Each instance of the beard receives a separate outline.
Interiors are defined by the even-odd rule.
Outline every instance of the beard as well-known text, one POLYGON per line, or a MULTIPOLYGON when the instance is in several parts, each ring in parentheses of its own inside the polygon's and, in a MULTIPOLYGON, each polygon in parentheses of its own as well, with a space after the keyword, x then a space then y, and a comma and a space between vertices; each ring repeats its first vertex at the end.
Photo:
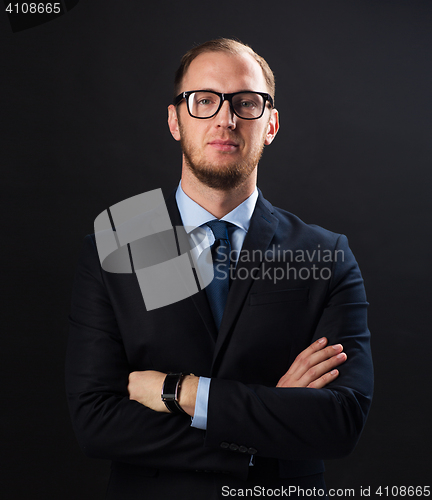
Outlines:
POLYGON ((262 139, 250 152, 245 158, 220 165, 214 162, 207 161, 188 140, 185 133, 180 124, 181 137, 180 142, 183 154, 187 165, 196 178, 203 184, 211 188, 226 191, 234 189, 242 185, 245 181, 256 168, 263 153, 265 133, 262 139))

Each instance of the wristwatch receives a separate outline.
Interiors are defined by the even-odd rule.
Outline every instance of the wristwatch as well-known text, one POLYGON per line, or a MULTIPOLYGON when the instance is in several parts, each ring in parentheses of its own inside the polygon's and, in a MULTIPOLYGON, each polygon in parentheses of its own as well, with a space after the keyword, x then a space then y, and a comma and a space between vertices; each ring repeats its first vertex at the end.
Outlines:
POLYGON ((172 413, 180 413, 187 414, 181 407, 178 400, 179 398, 181 383, 183 379, 186 374, 182 373, 168 373, 165 378, 162 389, 161 398, 168 410, 172 413))

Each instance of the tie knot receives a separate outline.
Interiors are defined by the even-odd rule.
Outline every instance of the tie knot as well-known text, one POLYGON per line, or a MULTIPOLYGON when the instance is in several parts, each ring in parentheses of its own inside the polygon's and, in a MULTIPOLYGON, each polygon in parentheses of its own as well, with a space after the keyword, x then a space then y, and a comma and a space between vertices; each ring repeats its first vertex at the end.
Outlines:
POLYGON ((222 239, 229 240, 228 231, 228 227, 230 224, 229 222, 215 219, 215 220, 210 221, 206 223, 211 229, 214 235, 215 239, 215 240, 222 239))

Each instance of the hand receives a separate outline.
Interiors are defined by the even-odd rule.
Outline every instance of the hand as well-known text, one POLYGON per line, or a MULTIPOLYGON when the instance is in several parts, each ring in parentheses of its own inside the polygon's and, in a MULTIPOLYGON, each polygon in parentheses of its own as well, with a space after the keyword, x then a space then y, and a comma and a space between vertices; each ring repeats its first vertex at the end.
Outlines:
POLYGON ((162 412, 169 412, 165 405, 161 399, 161 393, 163 384, 166 374, 157 371, 148 370, 144 371, 137 371, 130 373, 129 378, 128 390, 130 399, 134 400, 155 411, 162 412))
POLYGON ((339 375, 339 371, 334 368, 346 361, 347 355, 343 352, 343 346, 339 344, 326 347, 327 339, 324 337, 312 344, 298 355, 289 369, 279 380, 276 387, 303 387, 320 389, 332 381, 339 375))
MULTIPOLYGON (((129 378, 128 391, 131 400, 135 400, 151 409, 155 411, 168 413, 169 411, 161 399, 162 385, 167 374, 156 371, 148 370, 146 371, 137 371, 130 373, 129 378)), ((194 416, 196 396, 198 385, 199 377, 191 375, 187 375, 182 379, 179 399, 179 403, 183 410, 191 416, 194 416)))

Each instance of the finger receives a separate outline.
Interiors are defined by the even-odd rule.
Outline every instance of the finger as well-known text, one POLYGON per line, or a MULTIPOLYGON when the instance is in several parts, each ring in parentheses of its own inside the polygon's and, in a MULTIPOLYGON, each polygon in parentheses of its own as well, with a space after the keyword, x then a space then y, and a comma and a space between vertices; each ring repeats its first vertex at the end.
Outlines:
POLYGON ((314 342, 299 354, 296 358, 296 360, 299 360, 307 358, 313 354, 321 350, 325 347, 327 343, 327 337, 323 337, 314 342))
POLYGON ((331 382, 337 378, 340 372, 336 369, 334 369, 329 372, 328 372, 313 382, 312 382, 306 387, 311 388, 319 389, 324 387, 331 382))
POLYGON ((317 380, 325 374, 329 372, 346 361, 347 357, 346 353, 342 352, 310 368, 304 375, 301 379, 302 385, 306 387, 310 384, 317 380))
POLYGON ((306 360, 310 367, 314 366, 337 355, 343 351, 343 347, 342 344, 336 344, 327 347, 321 350, 310 355, 308 359, 306 360))
MULTIPOLYGON (((303 351, 299 357, 295 360, 293 364, 290 368, 289 373, 298 379, 300 379, 310 370, 314 367, 327 360, 337 355, 342 352, 343 348, 342 344, 338 344, 319 349, 315 352, 311 351, 310 350, 308 355, 306 355, 307 350, 303 351)), ((323 371, 321 375, 324 373, 323 371)))
POLYGON ((311 344, 310 346, 300 353, 300 356, 309 356, 309 355, 321 350, 322 349, 327 345, 328 340, 326 337, 322 337, 316 341, 311 344))
POLYGON ((287 372, 288 373, 293 376, 297 376, 299 379, 311 365, 309 360, 312 355, 320 351, 325 347, 327 343, 327 337, 323 337, 314 342, 297 356, 287 372))

